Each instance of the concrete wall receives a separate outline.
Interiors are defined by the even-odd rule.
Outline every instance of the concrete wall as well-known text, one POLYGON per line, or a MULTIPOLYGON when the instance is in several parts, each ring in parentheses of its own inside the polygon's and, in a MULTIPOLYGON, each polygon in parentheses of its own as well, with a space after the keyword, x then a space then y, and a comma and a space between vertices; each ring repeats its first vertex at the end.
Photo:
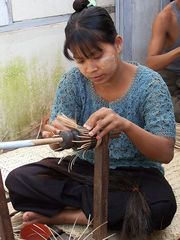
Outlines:
POLYGON ((144 64, 145 61, 147 50, 148 43, 150 39, 152 23, 154 19, 157 14, 166 4, 170 2, 169 0, 150 0, 152 1, 144 0, 146 1, 138 0, 117 0, 115 5, 118 5, 118 10, 117 10, 120 21, 117 25, 118 31, 122 35, 124 39, 124 43, 123 58, 126 60, 130 60, 137 61, 144 64))
MULTIPOLYGON (((48 113, 54 97, 56 87, 61 75, 71 67, 72 63, 65 59, 62 53, 64 38, 64 28, 69 17, 69 13, 73 11, 72 6, 73 0, 60 1, 58 0, 22 0, 0 0, 0 5, 4 15, 0 15, 0 93, 0 140, 11 140, 28 138, 34 136, 37 132, 41 119, 48 113)), ((96 4, 104 6, 114 5, 114 0, 99 0, 96 4)))

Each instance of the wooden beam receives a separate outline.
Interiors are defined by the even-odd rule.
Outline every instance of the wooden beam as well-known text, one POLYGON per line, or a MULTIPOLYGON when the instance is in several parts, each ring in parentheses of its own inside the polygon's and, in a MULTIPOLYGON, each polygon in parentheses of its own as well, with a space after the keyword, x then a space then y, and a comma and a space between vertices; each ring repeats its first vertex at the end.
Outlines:
POLYGON ((3 185, 2 177, 1 173, 1 169, 0 172, 0 240, 14 240, 14 236, 11 222, 9 214, 8 205, 7 207, 7 202, 3 185))
POLYGON ((109 138, 110 137, 106 136, 102 139, 102 143, 95 150, 95 154, 94 175, 94 189, 93 210, 93 229, 95 230, 93 234, 93 239, 97 240, 101 240, 107 236, 107 232, 108 210, 108 193, 109 171, 109 157, 108 144, 109 138))

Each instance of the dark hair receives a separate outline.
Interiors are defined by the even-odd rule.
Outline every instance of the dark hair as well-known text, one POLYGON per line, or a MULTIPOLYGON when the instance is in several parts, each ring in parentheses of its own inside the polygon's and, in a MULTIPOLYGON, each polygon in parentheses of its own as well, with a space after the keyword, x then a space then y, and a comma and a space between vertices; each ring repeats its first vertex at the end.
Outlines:
POLYGON ((81 11, 85 8, 87 8, 88 3, 89 5, 89 0, 77 0, 73 2, 73 8, 76 12, 80 12, 81 11))
POLYGON ((91 57, 93 54, 92 50, 96 50, 100 51, 102 50, 100 46, 101 42, 106 43, 114 44, 117 33, 114 23, 109 14, 104 8, 91 6, 92 7, 87 7, 89 1, 87 0, 81 1, 83 0, 75 0, 73 5, 75 12, 71 16, 69 20, 65 29, 65 34, 66 38, 64 46, 64 54, 69 60, 73 60, 72 56, 70 55, 69 50, 75 54, 80 52, 87 58, 91 57))

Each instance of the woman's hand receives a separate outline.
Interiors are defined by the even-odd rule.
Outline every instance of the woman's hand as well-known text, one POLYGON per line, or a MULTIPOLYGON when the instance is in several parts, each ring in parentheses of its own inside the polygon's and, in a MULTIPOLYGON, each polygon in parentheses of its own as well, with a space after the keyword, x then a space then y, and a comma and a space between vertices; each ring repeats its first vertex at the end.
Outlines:
POLYGON ((60 131, 68 130, 69 129, 61 124, 63 123, 60 123, 60 122, 57 118, 50 123, 52 124, 48 124, 48 123, 44 125, 42 133, 42 136, 45 138, 53 137, 57 135, 59 135, 60 131))
POLYGON ((106 135, 106 134, 110 133, 111 136, 115 136, 126 130, 130 126, 131 122, 128 120, 120 116, 111 109, 103 107, 92 114, 89 118, 84 125, 84 127, 90 131, 89 134, 91 136, 97 135, 97 139, 99 139, 106 135))
POLYGON ((168 163, 172 160, 174 152, 174 139, 156 135, 149 132, 130 121, 120 116, 108 108, 102 108, 97 111, 91 115, 84 125, 89 131, 90 136, 97 135, 97 139, 101 138, 105 135, 109 133, 114 133, 119 134, 122 132, 124 132, 130 140, 136 147, 139 151, 147 157, 152 160, 158 161, 162 163, 168 163))
MULTIPOLYGON (((60 132, 66 130, 70 130, 67 127, 63 126, 63 125, 57 118, 51 122, 51 124, 46 123, 43 128, 42 133, 42 137, 45 138, 50 138, 59 136, 59 134, 60 132)), ((50 147, 54 150, 59 150, 60 146, 59 144, 50 144, 50 147)))
POLYGON ((122 132, 124 132, 130 140, 136 147, 139 151, 147 157, 152 160, 158 161, 162 163, 168 163, 172 160, 174 152, 174 139, 156 135, 151 133, 147 131, 130 121, 120 116, 108 108, 102 108, 97 111, 91 115, 84 125, 89 131, 90 136, 97 135, 97 139, 101 138, 105 135, 109 133, 114 133, 119 134, 122 132))

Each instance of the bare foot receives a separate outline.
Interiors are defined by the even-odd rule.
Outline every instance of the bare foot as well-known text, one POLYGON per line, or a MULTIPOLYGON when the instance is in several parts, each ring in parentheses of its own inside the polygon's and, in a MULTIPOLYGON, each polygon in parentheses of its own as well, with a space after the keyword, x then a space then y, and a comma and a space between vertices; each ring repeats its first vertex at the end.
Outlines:
POLYGON ((56 215, 52 217, 48 217, 34 212, 25 212, 23 215, 23 226, 30 224, 39 223, 51 225, 66 224, 74 224, 75 221, 77 224, 81 224, 85 225, 89 222, 88 221, 85 215, 81 210, 77 209, 65 209, 56 215))
POLYGON ((50 218, 34 212, 25 212, 23 215, 23 226, 30 224, 38 223, 49 224, 50 224, 50 218))

